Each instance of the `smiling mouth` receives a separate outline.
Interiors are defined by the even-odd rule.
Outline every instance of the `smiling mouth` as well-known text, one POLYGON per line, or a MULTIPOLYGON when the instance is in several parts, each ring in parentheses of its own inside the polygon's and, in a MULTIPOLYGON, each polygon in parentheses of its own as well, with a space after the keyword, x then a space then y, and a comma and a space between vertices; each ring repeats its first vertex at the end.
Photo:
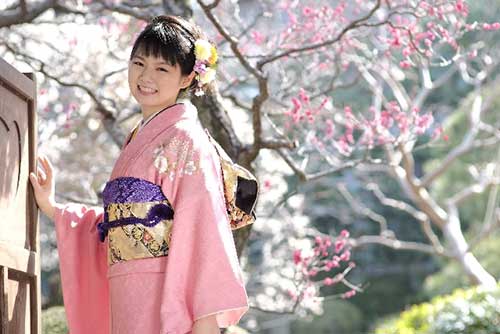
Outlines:
POLYGON ((141 86, 142 85, 137 85, 137 87, 140 92, 148 94, 152 94, 157 92, 157 90, 147 87, 141 86))

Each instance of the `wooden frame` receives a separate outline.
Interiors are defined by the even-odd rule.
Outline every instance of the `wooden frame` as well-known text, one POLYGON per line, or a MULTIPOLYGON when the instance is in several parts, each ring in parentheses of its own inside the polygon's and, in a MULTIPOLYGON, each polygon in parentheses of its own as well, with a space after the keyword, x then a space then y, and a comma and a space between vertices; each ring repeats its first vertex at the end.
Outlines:
POLYGON ((29 173, 36 170, 36 143, 37 139, 36 120, 36 79, 33 73, 22 73, 0 58, 0 248, 0 334, 8 334, 41 333, 40 250, 38 212, 29 180, 29 173))

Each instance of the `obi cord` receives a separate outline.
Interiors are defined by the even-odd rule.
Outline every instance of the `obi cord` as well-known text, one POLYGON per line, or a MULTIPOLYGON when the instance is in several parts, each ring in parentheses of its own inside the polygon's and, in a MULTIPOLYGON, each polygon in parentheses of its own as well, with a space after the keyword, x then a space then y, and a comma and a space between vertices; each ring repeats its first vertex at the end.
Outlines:
POLYGON ((109 254, 108 263, 113 264, 117 262, 140 258, 164 256, 168 255, 174 211, 170 203, 161 190, 160 186, 142 179, 131 177, 121 177, 106 183, 103 193, 104 211, 104 221, 96 225, 102 242, 109 236, 109 254))

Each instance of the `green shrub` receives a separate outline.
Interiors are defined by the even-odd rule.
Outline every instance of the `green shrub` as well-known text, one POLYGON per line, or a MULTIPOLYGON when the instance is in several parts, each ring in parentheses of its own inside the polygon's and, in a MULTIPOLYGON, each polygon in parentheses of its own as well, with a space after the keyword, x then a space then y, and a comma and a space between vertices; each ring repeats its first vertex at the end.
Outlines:
POLYGON ((63 306, 54 306, 42 311, 42 334, 68 334, 68 329, 66 321, 65 311, 63 306))
POLYGON ((452 294, 443 296, 437 296, 427 303, 418 304, 403 312, 397 318, 389 319, 378 326, 376 330, 376 334, 496 334, 500 333, 500 286, 493 290, 486 290, 480 287, 476 287, 467 289, 457 289, 452 294))

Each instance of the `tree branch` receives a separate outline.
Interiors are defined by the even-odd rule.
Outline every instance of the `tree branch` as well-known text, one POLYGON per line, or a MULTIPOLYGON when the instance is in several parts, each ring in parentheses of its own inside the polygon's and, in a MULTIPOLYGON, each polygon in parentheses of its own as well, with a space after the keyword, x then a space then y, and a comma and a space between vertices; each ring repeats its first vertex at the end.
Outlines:
POLYGON ((52 9, 58 6, 56 0, 47 0, 35 3, 27 10, 26 5, 23 0, 20 6, 24 8, 17 7, 21 10, 14 9, 14 11, 4 11, 0 16, 0 28, 9 27, 13 26, 18 24, 29 23, 49 9, 52 9))
POLYGON ((58 77, 51 74, 46 70, 47 64, 39 59, 14 48, 6 42, 3 43, 9 51, 18 56, 21 56, 32 61, 26 63, 36 71, 40 72, 60 85, 66 87, 78 88, 84 91, 94 102, 96 106, 96 110, 102 117, 103 124, 104 126, 116 145, 120 147, 125 139, 125 135, 120 130, 115 127, 116 119, 112 112, 105 107, 101 102, 102 98, 97 96, 90 88, 79 83, 67 82, 62 80, 58 77), (40 64, 40 68, 34 68, 32 62, 36 62, 40 64))
POLYGON ((361 18, 353 21, 348 24, 336 37, 330 40, 320 43, 318 43, 298 48, 290 49, 274 56, 268 57, 263 59, 257 63, 257 68, 260 70, 267 64, 275 61, 281 58, 289 56, 295 54, 316 49, 333 44, 339 41, 347 33, 351 30, 355 29, 362 25, 366 21, 370 19, 376 11, 380 8, 381 4, 381 0, 377 0, 377 2, 374 7, 370 10, 368 14, 361 18))
POLYGON ((423 243, 404 241, 399 240, 376 235, 369 235, 365 236, 362 236, 355 239, 349 239, 348 243, 353 247, 351 248, 357 248, 365 245, 372 244, 378 244, 383 245, 396 250, 405 250, 416 251, 434 255, 442 255, 448 257, 450 256, 445 253, 440 254, 436 252, 433 246, 428 245, 423 243))
POLYGON ((346 201, 351 207, 356 214, 361 214, 378 223, 380 227, 380 234, 383 235, 388 232, 387 221, 385 217, 375 212, 359 201, 353 197, 343 182, 337 183, 337 188, 340 193, 344 197, 346 201))
POLYGON ((238 48, 238 42, 224 27, 216 16, 211 12, 217 5, 219 1, 214 1, 211 5, 207 5, 201 0, 197 0, 198 4, 200 5, 208 19, 209 19, 217 30, 230 44, 231 49, 243 67, 256 78, 258 82, 259 94, 254 97, 251 109, 252 111, 252 123, 254 136, 254 140, 251 147, 243 151, 240 160, 243 165, 250 165, 251 162, 254 161, 262 147, 262 122, 261 117, 263 104, 268 99, 269 95, 268 79, 264 75, 263 73, 252 66, 238 48))
POLYGON ((434 247, 437 253, 441 255, 444 251, 444 248, 441 243, 438 237, 434 232, 428 218, 426 214, 420 211, 409 204, 403 201, 402 201, 387 197, 381 190, 379 186, 376 183, 370 182, 365 187, 372 192, 379 200, 382 204, 402 211, 407 213, 416 219, 420 224, 422 230, 427 238, 431 243, 434 247))

